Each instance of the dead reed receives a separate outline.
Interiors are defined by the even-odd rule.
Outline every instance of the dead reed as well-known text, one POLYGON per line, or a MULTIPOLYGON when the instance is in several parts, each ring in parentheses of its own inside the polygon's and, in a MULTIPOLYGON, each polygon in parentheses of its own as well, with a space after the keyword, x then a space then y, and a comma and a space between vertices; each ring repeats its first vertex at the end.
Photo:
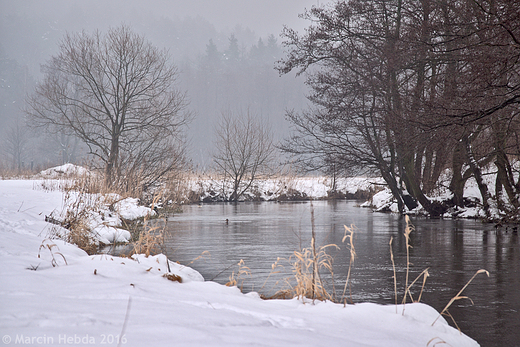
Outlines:
POLYGON ((473 301, 469 297, 465 296, 461 296, 462 293, 468 286, 478 274, 485 273, 489 278, 489 273, 488 271, 484 269, 479 269, 464 286, 448 303, 444 308, 439 315, 432 324, 432 327, 436 322, 443 314, 449 316, 460 332, 460 329, 455 321, 453 317, 449 312, 448 309, 455 301, 463 299, 467 299, 471 301, 473 305, 473 301))
POLYGON ((390 254, 392 265, 393 270, 394 290, 395 296, 396 314, 397 312, 398 299, 397 290, 397 281, 395 264, 392 247, 393 237, 391 237, 389 242, 390 254))
MULTIPOLYGON (((134 254, 145 254, 146 257, 164 250, 164 244, 165 242, 164 237, 167 224, 167 218, 162 219, 162 222, 157 220, 151 220, 150 215, 146 215, 143 220, 142 227, 133 234, 138 234, 136 238, 131 244, 133 248, 130 253, 130 256, 134 254)), ((160 198, 160 194, 153 198, 151 209, 153 210, 160 198)))
MULTIPOLYGON (((302 298, 334 301, 346 305, 346 289, 350 288, 350 299, 352 303, 351 280, 351 270, 356 257, 354 242, 355 226, 351 225, 350 227, 344 226, 345 232, 342 242, 346 244, 350 253, 349 268, 342 295, 339 301, 334 293, 329 293, 320 277, 320 270, 325 269, 333 276, 333 257, 326 253, 326 248, 333 247, 339 249, 338 245, 332 244, 316 248, 314 231, 312 234, 310 247, 297 251, 288 259, 279 258, 272 266, 272 270, 268 277, 272 274, 279 273, 279 269, 284 267, 280 264, 284 259, 291 265, 293 276, 285 279, 286 287, 269 297, 261 296, 265 299, 279 299, 302 298)), ((411 240, 410 235, 415 229, 408 216, 405 216, 406 225, 404 234, 406 245, 406 259, 405 288, 402 302, 403 310, 401 314, 405 315, 405 307, 408 297, 412 303, 421 302, 422 297, 429 273, 429 268, 424 269, 411 283, 409 278, 411 262, 410 257, 411 240), (422 285, 418 296, 415 300, 410 289, 422 278, 422 285)), ((489 277, 489 272, 482 269, 477 271, 461 290, 453 297, 432 324, 433 326, 441 315, 449 316, 459 331, 461 330, 447 309, 457 300, 464 299, 471 299, 461 294, 479 273, 486 273, 489 277)), ((392 264, 396 313, 398 309, 398 294, 397 287, 398 283, 394 256, 392 248, 393 236, 389 240, 390 258, 392 264)), ((441 339, 435 338, 428 342, 428 346, 431 344, 435 345, 445 343, 441 339)), ((314 230, 314 215, 311 209, 312 230, 314 230)), ((262 288, 266 285, 267 279, 262 288)))
MULTIPOLYGON (((284 269, 284 267, 281 263, 281 260, 286 260, 279 257, 278 257, 276 261, 276 262, 271 265, 271 271, 267 277, 259 291, 262 292, 264 289, 268 281, 271 277, 272 275, 281 273, 281 270, 279 269, 284 269)), ((279 283, 277 280, 271 289, 273 289, 279 283)))
POLYGON ((59 247, 53 242, 49 239, 44 239, 39 247, 38 254, 38 258, 41 258, 41 250, 46 248, 49 252, 51 257, 51 265, 54 267, 60 266, 58 260, 55 256, 60 256, 63 261, 65 265, 68 265, 65 257, 59 250, 59 247))
POLYGON ((404 234, 406 243, 406 248, 407 260, 406 271, 405 288, 405 292, 403 298, 402 304, 403 306, 403 310, 402 314, 404 315, 406 302, 406 298, 409 291, 408 281, 409 279, 409 269, 411 262, 410 264, 409 249, 413 247, 410 244, 410 235, 413 230, 415 230, 413 225, 411 223, 408 215, 405 216, 406 225, 404 234))
MULTIPOLYGON (((336 244, 328 244, 317 248, 316 241, 314 210, 313 205, 311 201, 311 240, 309 248, 304 248, 298 251, 294 251, 287 261, 292 269, 292 277, 286 278, 285 281, 286 288, 278 291, 270 298, 295 298, 302 299, 306 298, 314 300, 329 300, 334 301, 335 297, 334 282, 333 257, 327 253, 327 249, 332 247, 340 250, 336 244), (322 269, 328 271, 332 280, 332 293, 328 293, 326 284, 322 279, 321 273, 322 269)), ((273 264, 271 274, 276 273, 278 268, 283 266, 279 264, 280 258, 273 264)))
POLYGON ((321 268, 327 270, 333 277, 333 258, 325 250, 330 247, 338 247, 333 244, 322 246, 316 250, 312 243, 310 248, 304 248, 303 250, 294 252, 289 261, 292 266, 293 278, 296 283, 294 286, 289 286, 292 297, 303 298, 305 297, 314 300, 334 300, 333 295, 326 290, 326 286, 320 275, 321 268))
POLYGON ((242 292, 243 288, 243 284, 245 279, 245 276, 251 276, 251 272, 250 268, 246 266, 244 261, 242 258, 237 265, 238 265, 238 270, 236 274, 235 274, 234 270, 230 276, 229 275, 229 280, 225 285, 229 287, 230 286, 234 286, 238 287, 240 281, 240 288, 239 288, 242 292))
POLYGON ((353 303, 352 296, 352 290, 350 282, 349 283, 351 273, 351 269, 355 259, 356 255, 354 244, 354 239, 353 241, 355 227, 353 224, 349 227, 344 225, 345 230, 345 234, 342 240, 343 244, 348 239, 348 248, 350 252, 350 256, 349 267, 347 276, 342 296, 342 300, 345 306, 346 300, 345 294, 346 294, 347 287, 350 283, 349 290, 351 303, 353 303))
POLYGON ((153 255, 160 252, 162 247, 163 241, 163 228, 156 226, 147 225, 146 220, 144 224, 144 229, 138 233, 137 237, 131 244, 132 248, 129 255, 138 254, 145 254, 146 257, 153 255))

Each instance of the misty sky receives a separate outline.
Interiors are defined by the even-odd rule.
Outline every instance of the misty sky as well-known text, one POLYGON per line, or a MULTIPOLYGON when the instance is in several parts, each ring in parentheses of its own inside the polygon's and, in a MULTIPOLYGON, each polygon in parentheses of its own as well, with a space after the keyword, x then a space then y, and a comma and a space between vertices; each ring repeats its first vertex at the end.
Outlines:
MULTIPOLYGON (((116 27, 123 23, 130 26, 136 32, 143 35, 159 48, 167 48, 184 74, 186 66, 192 66, 192 74, 198 71, 196 66, 206 51, 208 42, 213 41, 221 53, 229 46, 229 35, 235 35, 244 53, 250 52, 251 48, 262 38, 265 44, 269 35, 274 35, 279 46, 282 41, 280 35, 284 25, 302 32, 310 23, 297 16, 315 5, 323 5, 330 1, 320 0, 10 0, 0 0, 0 55, 5 59, 10 59, 19 67, 16 72, 0 71, 5 81, 10 80, 10 95, 0 100, 7 106, 0 110, 0 127, 4 128, 23 118, 19 105, 23 105, 25 94, 29 92, 34 83, 42 77, 41 68, 58 50, 58 42, 67 32, 92 31, 97 29, 104 33, 110 27, 116 27), (13 92, 15 83, 19 88, 13 92)), ((223 107, 238 109, 250 109, 258 116, 270 118, 278 138, 284 137, 289 126, 284 120, 285 109, 299 109, 304 103, 303 82, 303 77, 294 83, 294 77, 287 76, 278 81, 273 60, 265 63, 266 72, 256 71, 256 81, 252 79, 234 87, 238 92, 232 91, 233 85, 227 84, 228 94, 210 104, 206 96, 213 91, 202 90, 205 82, 199 79, 197 85, 188 85, 187 74, 181 75, 182 86, 186 87, 190 100, 190 109, 196 116, 190 127, 188 138, 193 139, 191 151, 204 158, 208 157, 214 125, 223 107), (271 76, 269 81, 262 85, 262 74, 271 76), (237 95, 249 87, 249 94, 237 95), (280 95, 286 99, 273 100, 280 95)), ((217 82, 220 90, 225 83, 217 82)))
MULTIPOLYGON (((206 19, 219 30, 233 27, 238 24, 251 29, 259 36, 263 36, 273 33, 278 34, 284 24, 292 28, 300 29, 304 27, 304 21, 298 18, 298 14, 302 13, 305 8, 309 8, 314 5, 326 3, 324 0, 107 0, 25 0, 21 1, 13 0, 0 0, 0 9, 3 15, 14 14, 34 17, 46 12, 52 11, 63 12, 68 8, 77 7, 84 9, 100 17, 104 17, 104 13, 110 13, 110 18, 106 18, 107 22, 117 22, 127 14, 134 11, 140 11, 144 16, 147 12, 171 18, 176 17, 193 17, 200 16, 206 19), (119 16, 113 14, 119 11, 119 16)), ((76 18, 81 22, 85 18, 76 18)), ((0 35, 7 35, 10 33, 3 33, 0 35)))
POLYGON ((273 33, 280 33, 283 24, 299 29, 303 28, 304 21, 298 18, 298 14, 303 12, 303 8, 308 8, 320 2, 316 0, 192 0, 188 1, 182 0, 177 0, 171 1, 165 0, 157 1, 157 9, 162 5, 181 15, 187 15, 194 16, 199 15, 214 23, 218 30, 232 27, 237 24, 250 28, 260 36, 264 36, 273 33))
MULTIPOLYGON (((237 26, 252 30, 251 43, 242 38, 242 44, 251 45, 259 36, 264 38, 273 33, 278 39, 284 25, 301 31, 309 23, 297 17, 306 9, 319 4, 323 5, 326 1, 320 0, 108 0, 0 0, 0 20, 3 28, 0 32, 0 45, 9 58, 17 59, 21 65, 27 65, 31 74, 38 75, 39 67, 34 64, 36 54, 43 64, 56 50, 57 41, 67 32, 90 31, 97 29, 105 31, 124 22, 162 48, 165 43, 155 39, 162 27, 156 19, 163 19, 177 22, 188 19, 207 21, 208 29, 200 42, 206 42, 211 38, 219 45, 218 39, 208 34, 211 29, 226 36, 236 31, 237 26), (31 51, 26 45, 35 46, 35 38, 30 36, 36 36, 40 40, 31 51), (40 32, 36 29, 44 26, 48 28, 40 32)), ((186 51, 185 55, 193 55, 204 50, 205 46, 200 44, 191 51, 186 51)), ((221 39, 221 45, 227 44, 227 39, 221 39)))

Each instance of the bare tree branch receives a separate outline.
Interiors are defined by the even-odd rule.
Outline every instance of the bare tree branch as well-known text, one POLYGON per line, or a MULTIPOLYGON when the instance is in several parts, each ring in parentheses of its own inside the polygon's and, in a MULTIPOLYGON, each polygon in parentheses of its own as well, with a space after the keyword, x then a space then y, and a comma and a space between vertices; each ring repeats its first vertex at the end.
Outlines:
POLYGON ((104 167, 106 185, 111 186, 127 175, 139 172, 144 186, 156 180, 165 172, 179 164, 179 155, 184 153, 180 132, 191 116, 184 111, 187 105, 185 94, 176 89, 177 71, 166 51, 161 51, 125 26, 110 29, 105 35, 97 31, 92 33, 67 34, 60 43, 59 52, 43 68, 45 79, 37 85, 35 93, 28 99, 29 107, 27 111, 37 126, 42 126, 53 132, 65 131, 78 137, 90 148, 90 152, 101 161, 104 167))

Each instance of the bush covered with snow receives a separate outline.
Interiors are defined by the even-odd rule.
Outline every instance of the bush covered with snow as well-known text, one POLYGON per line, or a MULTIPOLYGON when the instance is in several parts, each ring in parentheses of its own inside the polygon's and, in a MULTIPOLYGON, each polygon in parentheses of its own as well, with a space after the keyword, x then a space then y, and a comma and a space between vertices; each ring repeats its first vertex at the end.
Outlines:
POLYGON ((63 165, 47 169, 40 172, 39 175, 44 178, 62 178, 82 176, 89 174, 89 172, 86 168, 69 163, 63 165))

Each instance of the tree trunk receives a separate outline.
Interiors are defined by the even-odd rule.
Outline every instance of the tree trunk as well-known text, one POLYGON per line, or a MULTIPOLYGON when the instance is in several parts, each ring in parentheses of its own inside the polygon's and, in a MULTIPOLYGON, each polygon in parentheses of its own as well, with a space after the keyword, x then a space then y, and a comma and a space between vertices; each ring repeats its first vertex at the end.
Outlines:
POLYGON ((462 168, 465 161, 465 155, 463 142, 459 141, 455 146, 452 156, 452 168, 453 172, 452 177, 449 188, 453 195, 453 202, 455 206, 462 207, 464 206, 463 196, 464 194, 464 187, 467 179, 464 179, 462 173, 462 168))
POLYGON ((398 209, 400 213, 404 213, 404 204, 402 196, 402 193, 399 187, 394 175, 388 170, 380 167, 380 171, 382 176, 384 180, 388 185, 391 191, 393 196, 396 200, 398 205, 398 209))
POLYGON ((115 174, 118 168, 119 150, 119 138, 115 133, 112 137, 110 152, 105 168, 105 186, 108 188, 112 187, 114 183, 115 174))
POLYGON ((519 192, 515 183, 515 177, 505 149, 507 145, 506 125, 501 121, 497 121, 493 126, 494 138, 494 147, 496 155, 495 164, 498 170, 497 176, 497 180, 504 189, 509 201, 515 208, 515 211, 519 206, 519 192))
POLYGON ((406 185, 407 189, 411 196, 417 200, 433 218, 439 216, 439 211, 433 208, 434 207, 431 202, 424 194, 414 174, 415 170, 414 162, 411 156, 407 156, 403 161, 403 179, 406 185))
POLYGON ((466 136, 464 140, 466 151, 467 161, 473 173, 478 186, 482 196, 482 203, 486 218, 490 219, 489 200, 490 198, 487 186, 483 180, 481 171, 475 158, 471 148, 470 142, 466 136))

